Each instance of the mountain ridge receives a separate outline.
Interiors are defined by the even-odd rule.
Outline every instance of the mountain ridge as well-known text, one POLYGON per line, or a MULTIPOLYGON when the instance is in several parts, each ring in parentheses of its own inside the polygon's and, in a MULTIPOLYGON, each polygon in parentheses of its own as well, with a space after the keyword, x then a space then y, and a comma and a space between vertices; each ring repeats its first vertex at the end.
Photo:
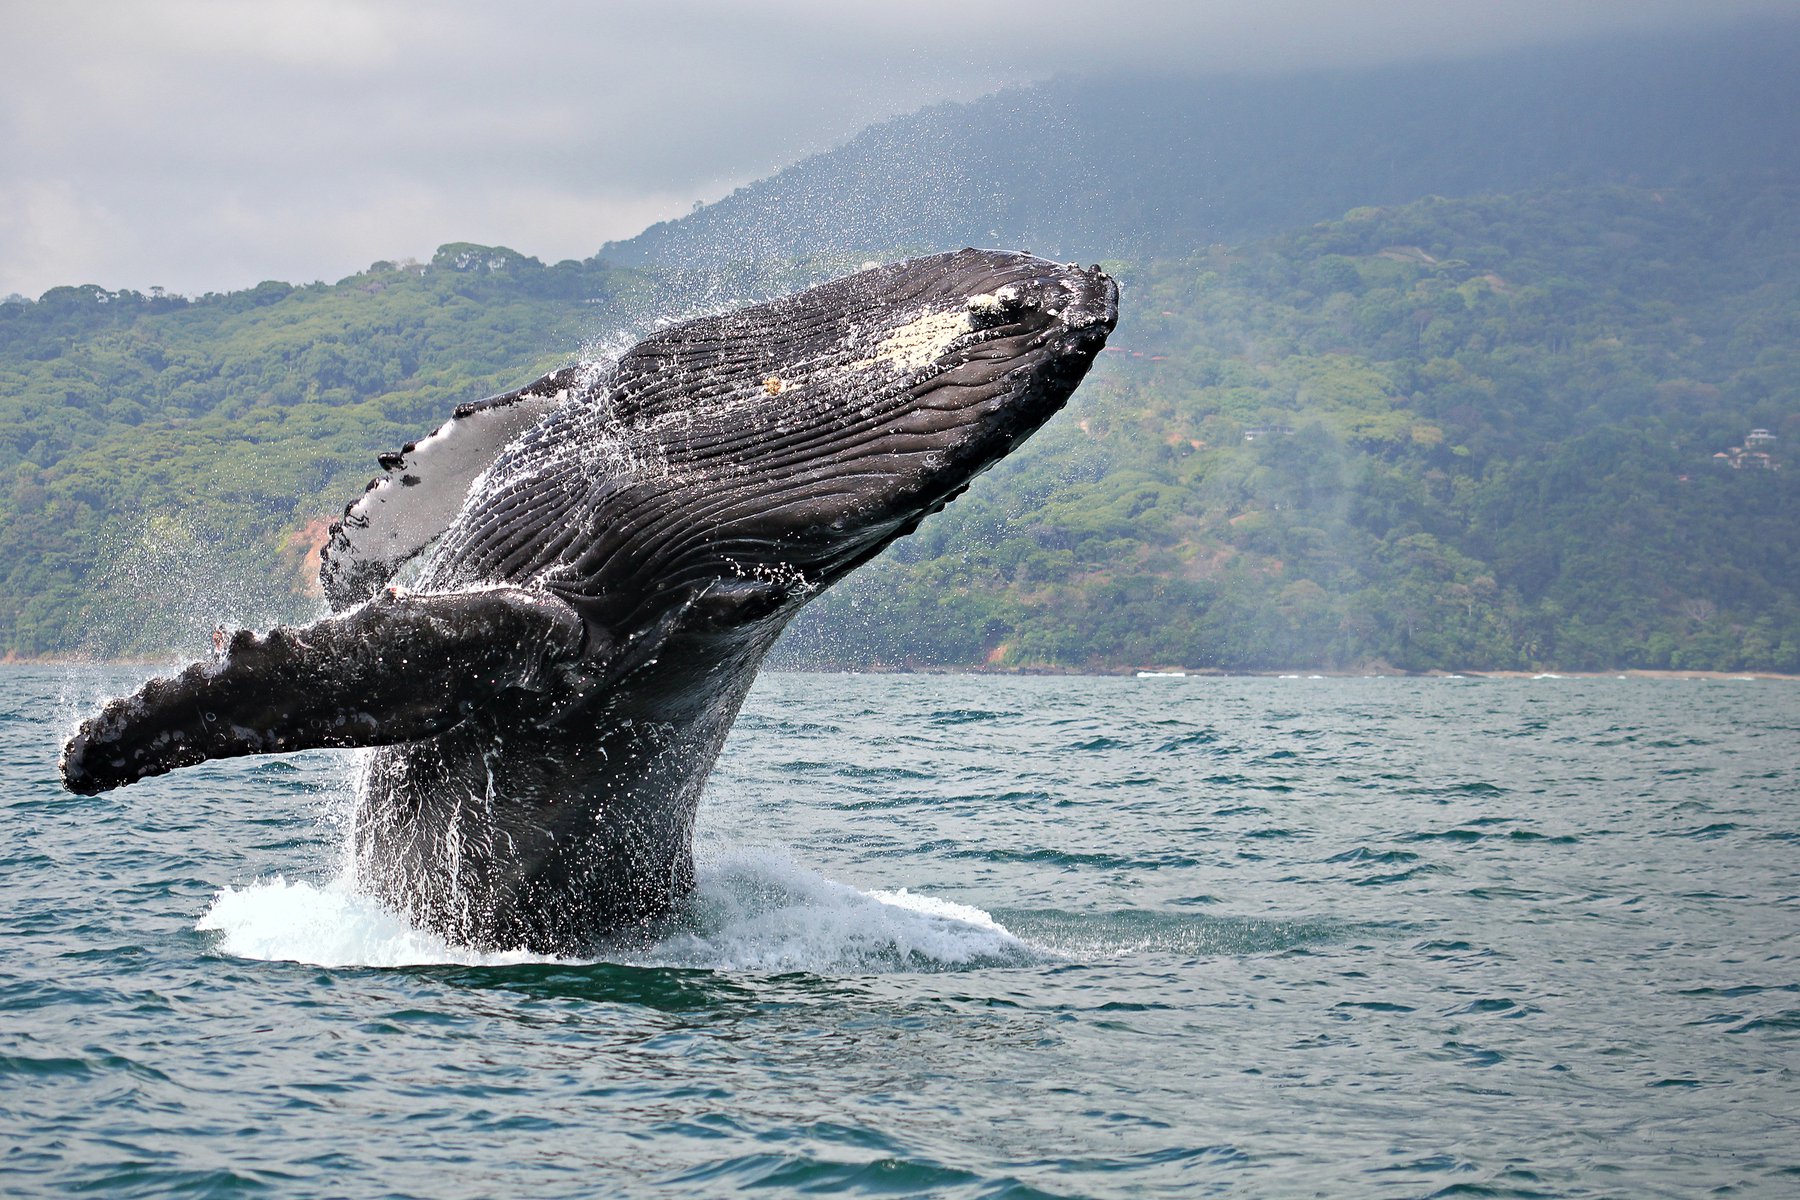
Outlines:
POLYGON ((1800 140, 1789 136, 1800 109, 1800 22, 1775 21, 1689 36, 1642 36, 1403 66, 1259 76, 1067 78, 897 117, 685 216, 602 247, 597 257, 621 266, 696 266, 895 250, 934 251, 965 244, 1025 247, 1059 258, 1135 258, 1193 251, 1215 241, 1240 241, 1339 216, 1358 205, 1402 203, 1430 194, 1455 196, 1597 182, 1674 183, 1724 175, 1800 176, 1800 140))

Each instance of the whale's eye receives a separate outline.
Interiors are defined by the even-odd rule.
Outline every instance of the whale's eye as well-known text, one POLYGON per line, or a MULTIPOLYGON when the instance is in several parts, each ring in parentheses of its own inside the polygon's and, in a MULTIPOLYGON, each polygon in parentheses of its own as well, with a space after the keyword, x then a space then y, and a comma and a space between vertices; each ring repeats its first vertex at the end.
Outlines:
POLYGON ((763 387, 766 393, 771 396, 778 395, 783 389, 784 383, 778 376, 770 376, 763 381, 763 387))

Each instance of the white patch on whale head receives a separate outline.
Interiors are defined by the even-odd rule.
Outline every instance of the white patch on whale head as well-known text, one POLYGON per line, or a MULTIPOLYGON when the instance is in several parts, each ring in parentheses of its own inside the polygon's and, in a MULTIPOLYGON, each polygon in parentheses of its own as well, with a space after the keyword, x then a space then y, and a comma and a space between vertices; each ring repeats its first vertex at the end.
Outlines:
POLYGON ((857 367, 876 366, 886 364, 893 370, 916 370, 931 365, 951 343, 974 328, 969 306, 955 310, 927 313, 894 329, 875 348, 871 355, 850 365, 857 367))
POLYGON ((969 313, 992 315, 1002 311, 1017 299, 1017 291, 1013 286, 1009 285, 994 292, 976 295, 969 298, 966 306, 969 313))

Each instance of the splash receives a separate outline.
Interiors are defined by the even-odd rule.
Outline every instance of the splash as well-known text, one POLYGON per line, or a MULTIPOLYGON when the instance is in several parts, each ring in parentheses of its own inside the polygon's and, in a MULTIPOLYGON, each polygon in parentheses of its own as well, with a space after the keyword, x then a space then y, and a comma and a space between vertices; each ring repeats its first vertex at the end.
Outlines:
MULTIPOLYGON (((983 910, 904 889, 862 891, 794 863, 778 851, 734 848, 701 863, 696 892, 680 914, 652 940, 603 948, 601 961, 644 967, 676 967, 758 972, 806 971, 827 974, 924 972, 1030 964, 1055 956, 1014 936, 983 910)), ((414 927, 343 878, 321 885, 277 877, 221 891, 195 928, 220 935, 215 949, 233 957, 267 961, 297 961, 326 967, 505 966, 558 960, 522 952, 487 953, 456 945, 414 927)))
POLYGON ((280 572, 271 569, 279 555, 266 554, 260 543, 245 542, 232 524, 210 508, 233 494, 231 488, 203 483, 195 485, 196 496, 208 497, 178 511, 144 513, 110 520, 98 535, 97 567, 84 586, 81 608, 79 651, 98 660, 129 654, 168 654, 184 662, 203 656, 210 647, 209 631, 215 626, 261 628, 307 615, 317 606, 313 600, 291 590, 280 572))
POLYGON ((438 964, 496 966, 543 960, 524 954, 487 954, 450 944, 436 936, 414 928, 372 898, 357 892, 343 878, 321 886, 305 881, 290 882, 280 875, 241 888, 224 888, 195 926, 197 930, 221 933, 216 949, 235 957, 267 961, 294 961, 329 967, 399 967, 438 964))
POLYGON ((640 958, 643 964, 759 971, 805 970, 826 973, 870 973, 950 970, 1040 962, 1052 956, 1016 937, 983 910, 904 889, 861 891, 792 862, 778 850, 734 848, 701 863, 695 896, 677 928, 640 958))

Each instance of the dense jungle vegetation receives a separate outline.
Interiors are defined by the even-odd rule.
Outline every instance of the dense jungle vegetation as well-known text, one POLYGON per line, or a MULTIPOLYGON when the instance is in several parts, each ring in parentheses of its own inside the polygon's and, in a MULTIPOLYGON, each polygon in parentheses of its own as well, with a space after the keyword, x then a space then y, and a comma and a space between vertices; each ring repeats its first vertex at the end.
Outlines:
POLYGON ((1800 479, 1777 448, 1721 460, 1758 428, 1790 448, 1800 437, 1800 189, 1761 186, 1676 189, 1595 188, 1361 209, 1338 221, 1244 248, 1121 268, 1130 309, 1096 377, 1036 447, 813 611, 788 645, 800 660, 1277 668, 1800 668, 1800 479))
MULTIPOLYGON (((780 652, 787 664, 1447 669, 1652 667, 1800 670, 1800 477, 1785 458, 1800 432, 1800 192, 1766 181, 1657 188, 1594 185, 1367 208, 1269 240, 1110 264, 1125 286, 1125 320, 1072 408, 906 542, 808 610, 780 652)), ((373 472, 372 455, 424 434, 460 401, 507 389, 642 324, 685 285, 653 269, 621 270, 600 259, 546 265, 503 248, 450 245, 427 264, 382 263, 334 285, 279 285, 193 299, 74 287, 0 305, 0 650, 16 655, 196 649, 212 621, 257 623, 315 612, 308 556, 328 521, 373 472)))

